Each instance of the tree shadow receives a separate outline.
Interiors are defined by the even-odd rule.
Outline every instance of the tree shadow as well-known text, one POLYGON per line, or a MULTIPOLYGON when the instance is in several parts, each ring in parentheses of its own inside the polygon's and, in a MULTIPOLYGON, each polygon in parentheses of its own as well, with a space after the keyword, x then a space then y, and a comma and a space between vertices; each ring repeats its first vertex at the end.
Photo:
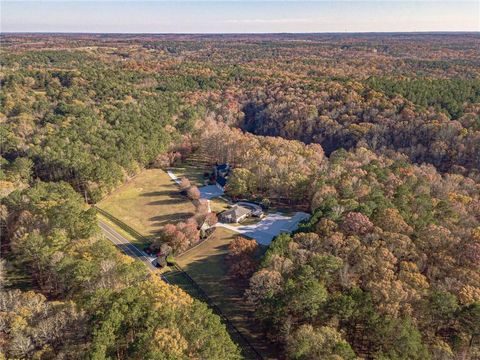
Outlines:
POLYGON ((179 204, 182 200, 183 202, 184 198, 179 196, 177 197, 173 197, 169 199, 156 200, 151 202, 147 203, 147 205, 155 206, 156 205, 174 205, 179 204))
POLYGON ((182 220, 185 220, 194 215, 194 213, 190 212, 176 212, 178 213, 167 214, 154 216, 150 218, 149 217, 149 221, 155 222, 154 226, 161 226, 167 223, 171 222, 175 222, 175 223, 182 220))
POLYGON ((164 191, 159 191, 147 192, 140 194, 140 196, 145 197, 149 197, 164 196, 168 195, 169 196, 173 195, 177 192, 176 191, 170 190, 162 190, 164 191))

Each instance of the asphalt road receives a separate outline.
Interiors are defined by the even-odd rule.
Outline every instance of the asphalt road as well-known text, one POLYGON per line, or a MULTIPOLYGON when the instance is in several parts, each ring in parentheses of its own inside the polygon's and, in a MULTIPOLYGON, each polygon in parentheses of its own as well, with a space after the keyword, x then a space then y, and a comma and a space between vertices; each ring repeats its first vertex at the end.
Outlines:
POLYGON ((152 271, 157 271, 156 267, 152 263, 155 257, 150 257, 144 252, 139 249, 133 244, 115 230, 108 224, 100 220, 99 221, 99 225, 106 237, 122 251, 127 255, 135 259, 138 259, 142 261, 147 265, 148 269, 152 271))

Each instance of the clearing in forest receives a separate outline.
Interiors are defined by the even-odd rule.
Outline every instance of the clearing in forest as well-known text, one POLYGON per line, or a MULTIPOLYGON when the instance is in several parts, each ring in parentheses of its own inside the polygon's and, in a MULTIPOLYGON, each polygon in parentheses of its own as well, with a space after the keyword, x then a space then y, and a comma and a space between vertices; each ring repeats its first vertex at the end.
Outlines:
POLYGON ((121 186, 111 194, 97 204, 99 208, 107 212, 134 229, 144 236, 149 237, 153 236, 167 223, 174 223, 185 220, 194 214, 195 209, 192 203, 185 197, 180 195, 178 187, 172 179, 168 176, 166 172, 160 169, 149 169, 143 171, 127 183, 121 186))

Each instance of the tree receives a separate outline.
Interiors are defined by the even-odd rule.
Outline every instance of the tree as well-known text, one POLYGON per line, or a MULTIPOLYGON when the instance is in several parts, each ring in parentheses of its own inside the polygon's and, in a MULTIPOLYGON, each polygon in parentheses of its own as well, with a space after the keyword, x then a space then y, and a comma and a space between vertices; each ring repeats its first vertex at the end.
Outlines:
POLYGON ((218 221, 218 218, 216 214, 212 212, 210 214, 209 212, 206 216, 205 222, 210 226, 214 226, 218 221))
POLYGON ((199 200, 201 195, 199 190, 198 187, 194 186, 192 186, 188 188, 187 192, 187 196, 192 200, 199 200))
POLYGON ((373 228, 373 224, 368 217, 358 212, 349 212, 344 216, 342 224, 342 229, 349 234, 354 234, 363 235, 369 233, 373 228))
POLYGON ((397 208, 388 208, 380 211, 376 218, 376 222, 383 230, 396 233, 410 234, 413 230, 405 221, 399 212, 397 208))
POLYGON ((243 196, 247 197, 255 193, 256 188, 255 177, 253 173, 249 170, 244 168, 234 168, 232 173, 229 177, 227 187, 227 191, 231 196, 236 197, 243 196))
POLYGON ((281 289, 284 281, 280 273, 277 271, 265 269, 261 269, 253 275, 250 279, 250 285, 246 292, 246 296, 250 303, 251 303, 259 307, 262 300, 269 299, 273 298, 281 289))
POLYGON ((180 180, 179 186, 182 191, 185 191, 191 187, 191 183, 187 177, 182 177, 180 180))
POLYGON ((316 329, 311 325, 307 324, 299 327, 288 340, 287 349, 288 359, 295 359, 310 360, 319 359, 328 359, 332 360, 339 359, 356 359, 355 354, 348 343, 336 329, 324 326, 316 329))
MULTIPOLYGON (((473 349, 475 339, 480 338, 480 302, 476 302, 467 306, 463 308, 459 311, 458 316, 459 321, 462 332, 467 335, 468 339, 468 343, 467 344, 468 348, 473 349)), ((480 350, 477 342, 477 354, 480 350)))
POLYGON ((283 295, 283 302, 285 307, 284 311, 292 316, 299 322, 314 319, 319 313, 321 308, 325 303, 327 299, 328 293, 324 285, 313 277, 313 269, 307 265, 298 270, 297 276, 289 278, 285 285, 285 292, 283 295))
POLYGON ((229 244, 228 253, 226 259, 230 274, 236 277, 245 279, 250 277, 256 269, 257 260, 256 259, 258 248, 258 244, 255 239, 250 240, 240 236, 238 236, 229 244))
POLYGON ((239 359, 240 355, 237 347, 230 339, 218 317, 211 312, 206 305, 193 299, 177 287, 173 287, 166 284, 158 277, 152 274, 145 280, 132 287, 125 288, 119 291, 113 291, 109 290, 97 293, 90 301, 92 316, 89 324, 93 329, 93 335, 90 356, 96 358, 103 358, 120 354, 125 357, 172 358, 239 359))

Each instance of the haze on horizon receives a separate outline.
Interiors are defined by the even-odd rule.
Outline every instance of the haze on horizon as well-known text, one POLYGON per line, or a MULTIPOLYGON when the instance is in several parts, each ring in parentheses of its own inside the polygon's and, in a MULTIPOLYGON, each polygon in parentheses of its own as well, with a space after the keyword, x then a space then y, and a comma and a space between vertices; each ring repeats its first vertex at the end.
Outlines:
POLYGON ((480 7, 478 1, 407 1, 403 0, 351 1, 330 0, 326 1, 190 1, 57 1, 9 1, 1 1, 1 32, 68 32, 111 33, 267 33, 290 32, 294 33, 313 32, 412 32, 445 31, 480 31, 480 7))

